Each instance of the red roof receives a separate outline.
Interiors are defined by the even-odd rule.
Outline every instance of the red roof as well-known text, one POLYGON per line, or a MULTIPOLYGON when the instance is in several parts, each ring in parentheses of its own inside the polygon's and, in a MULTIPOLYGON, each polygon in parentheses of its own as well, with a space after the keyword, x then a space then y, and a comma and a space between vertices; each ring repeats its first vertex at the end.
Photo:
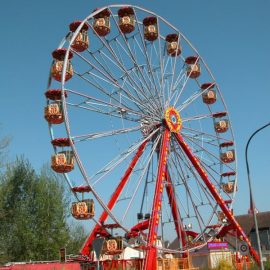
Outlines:
POLYGON ((90 186, 77 186, 79 187, 74 187, 73 186, 72 191, 80 193, 86 192, 90 192, 91 190, 90 186))
MULTIPOLYGON (((70 30, 73 32, 75 32, 78 27, 79 27, 82 22, 83 21, 76 21, 72 22, 69 26, 70 30)), ((88 28, 89 28, 87 24, 84 24, 81 29, 82 30, 88 30, 88 28)))
POLYGON ((219 118, 223 117, 227 115, 227 112, 218 112, 211 115, 215 118, 219 118))
POLYGON ((201 85, 201 89, 206 90, 204 89, 210 88, 208 89, 214 88, 215 84, 215 82, 210 83, 212 82, 210 82, 206 82, 208 83, 205 83, 201 85))
MULTIPOLYGON (((111 13, 109 10, 110 9, 105 9, 101 11, 93 17, 96 19, 105 17, 109 17, 111 13)), ((92 12, 95 12, 99 10, 101 8, 97 8, 92 12)))
POLYGON ((176 41, 177 42, 179 37, 178 36, 178 35, 174 33, 172 34, 168 34, 166 37, 166 41, 168 42, 172 42, 176 41))
POLYGON ((157 23, 157 18, 152 16, 144 18, 143 22, 144 26, 147 26, 152 25, 157 23))
POLYGON ((234 171, 230 172, 227 172, 220 175, 223 177, 233 176, 236 175, 236 172, 232 172, 234 171))
MULTIPOLYGON (((60 48, 62 49, 57 49, 52 52, 53 59, 54 58, 58 60, 64 60, 64 58, 66 54, 67 50, 64 48, 60 48)), ((69 51, 69 54, 68 59, 71 59, 73 56, 72 52, 69 51)))
POLYGON ((132 15, 134 15, 134 11, 132 7, 122 7, 124 8, 120 8, 118 11, 118 16, 121 17, 132 15))
POLYGON ((199 61, 199 57, 197 56, 190 56, 186 58, 185 61, 186 64, 193 64, 197 61, 198 62, 199 61))
POLYGON ((65 147, 70 146, 70 139, 68 138, 57 138, 51 141, 52 145, 59 147, 65 147))
MULTIPOLYGON (((48 90, 44 93, 46 97, 47 98, 51 100, 61 100, 61 96, 62 90, 60 89, 50 89, 48 90)), ((64 94, 66 98, 67 96, 67 94, 65 90, 64 94)))
POLYGON ((235 145, 234 144, 234 142, 233 141, 229 141, 227 142, 222 143, 221 142, 220 147, 227 147, 235 145))

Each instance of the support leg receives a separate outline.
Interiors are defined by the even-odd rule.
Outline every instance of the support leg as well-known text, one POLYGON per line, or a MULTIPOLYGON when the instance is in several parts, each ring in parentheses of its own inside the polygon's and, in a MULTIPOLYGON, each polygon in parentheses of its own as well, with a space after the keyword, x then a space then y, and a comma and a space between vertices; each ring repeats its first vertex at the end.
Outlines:
MULTIPOLYGON (((136 153, 128 168, 123 176, 120 181, 116 189, 112 195, 108 204, 108 208, 111 210, 114 206, 128 181, 130 176, 140 157, 143 153, 147 143, 147 141, 145 141, 145 142, 141 144, 136 153)), ((83 255, 89 256, 89 246, 92 242, 100 228, 100 227, 97 223, 94 228, 85 242, 80 252, 83 255)), ((99 219, 99 223, 102 224, 107 220, 108 214, 105 210, 103 212, 99 219)))
POLYGON ((143 270, 157 270, 157 250, 155 246, 157 238, 157 233, 159 224, 161 204, 162 202, 162 196, 165 178, 168 150, 169 152, 170 131, 166 128, 163 134, 159 158, 158 171, 155 188, 155 191, 152 206, 152 210, 150 219, 146 253, 144 261, 143 270))
POLYGON ((259 265, 260 263, 260 259, 257 253, 253 248, 250 241, 239 224, 236 220, 228 207, 225 202, 220 195, 215 187, 211 182, 208 176, 202 167, 199 161, 194 155, 189 147, 185 142, 180 134, 175 134, 176 139, 182 149, 185 153, 205 184, 221 209, 226 216, 228 220, 232 225, 237 232, 238 235, 243 237, 243 240, 246 241, 249 247, 250 253, 254 259, 259 265))

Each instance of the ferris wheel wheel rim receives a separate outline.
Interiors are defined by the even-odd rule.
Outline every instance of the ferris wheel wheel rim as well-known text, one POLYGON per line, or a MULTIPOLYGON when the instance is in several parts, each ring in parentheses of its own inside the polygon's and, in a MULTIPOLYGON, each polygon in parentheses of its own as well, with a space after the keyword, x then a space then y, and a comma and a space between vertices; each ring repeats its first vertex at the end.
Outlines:
MULTIPOLYGON (((76 33, 78 34, 83 25, 97 13, 101 11, 99 10, 100 11, 96 11, 96 13, 92 13, 82 21, 81 25, 79 26, 70 40, 66 56, 64 60, 64 64, 61 83, 62 94, 62 98, 64 106, 64 115, 66 128, 69 139, 73 139, 72 138, 70 131, 69 122, 67 125, 68 120, 68 116, 67 109, 65 102, 66 97, 65 97, 64 93, 65 89, 65 78, 64 76, 66 69, 68 58, 68 54, 71 49, 71 45, 74 40, 76 37, 76 33)), ((156 16, 158 19, 162 20, 173 28, 180 33, 182 37, 184 37, 188 43, 189 43, 188 39, 186 39, 183 34, 179 32, 176 28, 169 23, 160 16, 156 14, 155 13, 139 7, 130 5, 110 5, 103 8, 101 9, 129 6, 142 10, 156 16)), ((189 44, 195 52, 197 52, 200 59, 204 64, 213 80, 214 82, 215 80, 210 70, 207 65, 192 44, 191 43, 189 44)), ((223 103, 224 107, 227 109, 226 105, 224 101, 218 85, 216 85, 223 103)), ((80 160, 79 156, 75 154, 76 159, 79 163, 83 163, 80 160)), ((77 151, 74 145, 75 144, 71 144, 73 151, 77 153, 77 151)), ((231 127, 230 126, 230 130, 232 135, 233 142, 234 140, 234 136, 231 127)), ((54 137, 51 131, 51 137, 54 138, 54 137)), ((236 178, 236 184, 237 182, 237 176, 236 178)), ((61 44, 60 47, 58 48, 61 48, 61 44)))

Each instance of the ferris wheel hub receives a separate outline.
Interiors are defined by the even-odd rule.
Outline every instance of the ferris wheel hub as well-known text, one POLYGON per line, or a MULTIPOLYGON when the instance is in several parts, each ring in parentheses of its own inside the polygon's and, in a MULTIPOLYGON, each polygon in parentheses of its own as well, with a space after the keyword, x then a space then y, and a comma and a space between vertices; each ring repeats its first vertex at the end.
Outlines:
POLYGON ((180 130, 182 126, 182 120, 178 111, 173 107, 168 107, 165 112, 165 122, 167 126, 171 132, 178 133, 180 130))

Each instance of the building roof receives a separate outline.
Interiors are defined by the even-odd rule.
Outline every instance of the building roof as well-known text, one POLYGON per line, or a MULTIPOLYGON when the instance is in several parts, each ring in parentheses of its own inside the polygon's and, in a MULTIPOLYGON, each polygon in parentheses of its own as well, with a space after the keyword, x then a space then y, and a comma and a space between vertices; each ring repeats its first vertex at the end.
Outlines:
MULTIPOLYGON (((253 215, 251 214, 247 214, 243 215, 235 216, 236 219, 244 231, 247 236, 249 236, 251 231, 255 229, 253 215)), ((268 212, 261 212, 257 213, 257 219, 259 231, 261 229, 270 229, 270 211, 266 211, 268 212)), ((233 247, 235 247, 235 238, 229 235, 226 235, 225 240, 233 247)), ((168 248, 171 249, 175 249, 179 248, 179 246, 178 239, 175 239, 175 240, 171 242, 168 248)))
MULTIPOLYGON (((253 215, 251 214, 245 214, 247 215, 243 215, 235 216, 236 220, 238 221, 240 225, 243 229, 246 234, 249 235, 252 230, 255 229, 253 215)), ((258 227, 259 229, 270 228, 270 211, 266 211, 268 212, 260 212, 256 214, 258 225, 258 227)))
MULTIPOLYGON (((253 215, 251 214, 247 214, 243 215, 235 216, 236 219, 244 231, 247 236, 249 236, 251 231, 255 229, 253 215)), ((259 230, 262 229, 270 229, 270 211, 265 211, 267 212, 258 212, 256 216, 257 218, 258 226, 259 230)), ((179 248, 178 240, 176 239, 170 243, 169 248, 171 249, 175 249, 179 248)), ((228 235, 226 235, 226 241, 228 241, 230 245, 235 246, 234 241, 235 243, 234 237, 232 237, 228 235)))

